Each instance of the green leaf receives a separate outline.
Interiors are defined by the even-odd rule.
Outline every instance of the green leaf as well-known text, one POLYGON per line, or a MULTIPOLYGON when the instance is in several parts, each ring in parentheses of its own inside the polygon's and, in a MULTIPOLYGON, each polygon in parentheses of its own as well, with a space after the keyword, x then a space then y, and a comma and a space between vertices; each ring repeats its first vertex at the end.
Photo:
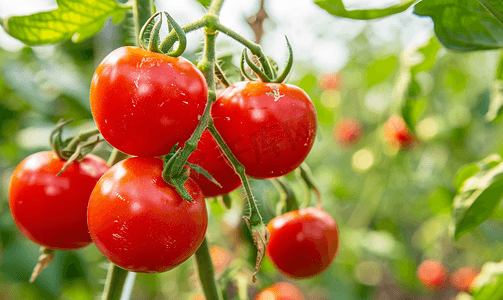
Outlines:
POLYGON ((492 169, 502 162, 502 157, 498 154, 492 154, 482 160, 481 161, 463 166, 457 173, 455 176, 455 180, 454 184, 458 194, 467 191, 473 190, 477 188, 473 186, 474 180, 468 181, 467 180, 472 177, 479 179, 484 176, 492 169))
MULTIPOLYGON (((481 170, 471 177, 465 180, 454 200, 453 207, 453 215, 455 223, 455 238, 458 239, 465 234, 469 232, 486 220, 498 205, 503 197, 503 163, 500 163, 486 172, 486 170, 483 165, 479 165, 481 170)), ((491 166, 496 161, 490 161, 491 166)), ((485 166, 489 167, 489 164, 485 166)))
POLYGON ((347 10, 344 5, 342 0, 314 0, 314 3, 331 14, 336 16, 353 19, 366 20, 380 18, 385 17, 399 13, 403 12, 418 0, 404 0, 394 5, 382 8, 371 9, 357 10, 347 10))
POLYGON ((26 16, 13 16, 4 20, 2 24, 8 34, 28 45, 39 45, 60 42, 71 38, 74 43, 80 42, 96 34, 103 26, 106 20, 111 16, 114 23, 121 21, 125 13, 131 6, 121 5, 112 0, 57 0, 58 8, 51 11, 37 13, 26 16))
POLYGON ((454 185, 456 189, 457 192, 460 192, 462 187, 463 187, 465 181, 479 172, 480 170, 479 166, 476 164, 470 164, 465 166, 464 166, 459 170, 455 176, 454 185))
POLYGON ((478 0, 479 3, 489 12, 503 25, 503 2, 500 0, 478 0))
POLYGON ((501 1, 489 0, 483 1, 489 3, 490 9, 495 11, 492 12, 482 5, 476 0, 423 0, 415 6, 414 13, 420 16, 427 16, 431 17, 435 25, 435 33, 440 42, 447 48, 453 50, 466 51, 492 49, 503 47, 503 26, 499 19, 494 16, 503 13, 501 1))
POLYGON ((369 66, 367 70, 366 77, 367 86, 369 87, 382 82, 386 80, 391 74, 395 69, 398 63, 398 59, 395 56, 391 56, 384 59, 377 60, 373 64, 369 66))
POLYGON ((484 264, 480 273, 476 278, 472 284, 473 288, 473 300, 484 300, 503 299, 503 262, 496 263, 494 262, 489 262, 484 264))

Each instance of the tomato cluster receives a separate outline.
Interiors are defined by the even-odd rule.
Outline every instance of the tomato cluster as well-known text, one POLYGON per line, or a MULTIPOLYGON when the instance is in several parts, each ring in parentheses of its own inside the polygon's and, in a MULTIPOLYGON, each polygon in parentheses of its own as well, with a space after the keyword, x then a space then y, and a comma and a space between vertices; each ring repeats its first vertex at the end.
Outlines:
MULTIPOLYGON (((202 118, 207 104, 208 88, 203 74, 189 61, 133 47, 122 47, 109 54, 96 69, 90 88, 90 103, 93 117, 101 134, 115 148, 133 157, 125 159, 110 168, 102 159, 89 154, 80 161, 72 161, 60 177, 56 176, 65 162, 53 152, 43 152, 32 155, 20 164, 14 173, 10 189, 10 206, 15 222, 26 236, 36 243, 51 249, 72 250, 84 247, 92 242, 113 263, 129 271, 150 273, 167 271, 182 263, 198 249, 205 236, 208 220, 204 198, 228 194, 241 185, 241 179, 209 131, 204 131, 195 150, 188 158, 188 164, 202 166, 221 186, 193 170, 185 173, 190 175, 183 185, 193 201, 184 200, 163 173, 165 164, 158 156, 167 155, 177 144, 180 148, 191 137, 202 118)), ((221 92, 210 110, 214 127, 249 176, 261 179, 275 178, 291 172, 303 162, 313 145, 317 127, 316 113, 312 102, 304 91, 292 85, 251 81, 235 83, 221 92)), ((317 242, 313 249, 313 231, 304 232, 306 239, 299 244, 310 258, 300 262, 307 270, 290 274, 295 277, 313 276, 325 269, 332 260, 338 245, 338 233, 332 218, 318 209, 307 209, 299 213, 303 221, 318 227, 317 233, 324 236, 321 244, 317 242)), ((291 230, 271 228, 272 232, 270 254, 274 257, 278 240, 282 243, 287 239, 299 240, 289 235, 291 230), (284 237, 275 237, 277 231, 288 232, 284 237)))

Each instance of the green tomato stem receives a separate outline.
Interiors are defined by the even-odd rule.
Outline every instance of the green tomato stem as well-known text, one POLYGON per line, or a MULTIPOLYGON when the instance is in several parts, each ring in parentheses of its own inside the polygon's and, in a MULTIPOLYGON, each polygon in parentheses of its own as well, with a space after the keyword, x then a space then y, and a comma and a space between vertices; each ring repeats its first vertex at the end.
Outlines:
POLYGON ((208 242, 205 237, 201 245, 195 253, 196 263, 197 261, 198 272, 199 278, 202 285, 205 297, 208 300, 223 300, 218 284, 215 280, 215 276, 214 269, 209 250, 208 242))
POLYGON ((155 11, 154 4, 154 0, 133 0, 133 5, 132 5, 134 24, 136 41, 136 45, 139 46, 140 44, 140 32, 144 23, 148 20, 155 11))
POLYGON ((218 63, 215 63, 215 74, 221 83, 226 87, 230 86, 230 84, 228 80, 223 71, 218 63))
POLYGON ((233 166, 236 172, 240 177, 245 191, 248 204, 250 208, 250 212, 248 216, 250 220, 250 224, 257 225, 263 222, 254 197, 251 191, 251 188, 247 177, 245 173, 245 168, 237 159, 226 144, 221 136, 216 129, 212 122, 208 125, 208 129, 222 150, 233 166))
POLYGON ((273 72, 271 66, 267 57, 262 50, 261 46, 248 40, 231 29, 221 24, 217 19, 213 26, 216 30, 220 31, 228 36, 232 38, 246 47, 253 53, 251 54, 257 55, 267 77, 273 78, 273 72))
POLYGON ((110 263, 108 271, 104 290, 102 295, 101 300, 113 300, 120 299, 124 285, 128 272, 128 271, 121 268, 112 263, 110 263))
POLYGON ((224 1, 225 0, 215 0, 211 2, 208 12, 209 14, 213 14, 218 16, 219 14, 224 1))
POLYGON ((211 106, 214 102, 216 98, 215 91, 214 67, 215 61, 215 48, 216 34, 205 29, 205 41, 204 52, 202 60, 199 62, 198 67, 204 75, 208 86, 208 95, 206 107, 199 123, 192 135, 185 143, 185 145, 174 163, 173 168, 170 175, 175 178, 181 175, 184 166, 190 154, 194 151, 201 136, 211 119, 210 110, 211 112, 211 106))
POLYGON ((285 212, 293 211, 299 209, 299 208, 296 196, 293 190, 287 181, 282 177, 272 179, 273 184, 275 185, 278 190, 280 194, 280 201, 277 207, 276 214, 279 215, 285 212))
POLYGON ((63 150, 66 151, 75 151, 79 143, 85 141, 89 138, 95 135, 100 133, 98 129, 94 127, 94 129, 89 130, 82 132, 81 132, 75 136, 63 150))
MULTIPOLYGON (((177 34, 175 30, 171 30, 168 36, 166 36, 158 48, 162 50, 160 51, 166 51, 166 52, 170 51, 171 46, 169 46, 174 44, 178 38, 177 34)), ((199 20, 181 27, 185 33, 188 33, 202 28, 206 26, 206 20, 207 19, 203 18, 199 20)))
POLYGON ((256 282, 256 274, 257 274, 264 256, 269 237, 269 232, 264 224, 258 208, 257 203, 252 193, 248 179, 245 173, 245 168, 237 159, 231 151, 213 124, 213 119, 207 127, 210 132, 226 156, 233 166, 237 174, 239 175, 243 185, 250 210, 249 215, 243 217, 251 233, 254 243, 257 248, 257 258, 255 268, 252 279, 253 282, 256 282))

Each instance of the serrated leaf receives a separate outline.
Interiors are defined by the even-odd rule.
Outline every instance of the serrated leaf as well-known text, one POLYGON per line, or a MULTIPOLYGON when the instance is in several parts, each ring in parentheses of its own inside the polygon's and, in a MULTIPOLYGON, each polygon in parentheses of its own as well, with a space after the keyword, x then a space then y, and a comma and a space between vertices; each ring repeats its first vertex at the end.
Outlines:
POLYGON ((483 265, 481 271, 472 284, 473 296, 473 300, 484 300, 503 299, 503 261, 498 263, 493 262, 489 262, 483 265))
MULTIPOLYGON (((477 50, 494 49, 503 47, 503 26, 495 16, 476 0, 424 0, 415 5, 414 14, 421 16, 427 16, 431 17, 434 23, 435 34, 441 43, 447 48, 452 50, 467 51, 477 50)), ((501 4, 492 6, 501 14, 501 4)), ((495 2, 486 0, 486 2, 495 2)))
POLYGON ((454 200, 453 207, 453 215, 455 223, 455 239, 458 239, 465 234, 469 232, 486 220, 498 205, 503 197, 503 163, 499 163, 497 166, 491 169, 484 175, 479 177, 478 174, 465 180, 463 185, 454 200))
POLYGON ((494 82, 490 95, 490 100, 489 107, 488 111, 485 116, 486 120, 490 122, 495 122, 500 121, 503 117, 503 80, 499 80, 494 82))
POLYGON ((353 19, 366 20, 386 17, 392 15, 403 12, 418 0, 404 0, 394 5, 382 8, 369 9, 347 10, 342 1, 343 0, 314 0, 314 3, 331 14, 336 16, 353 19))
POLYGON ((58 9, 50 11, 37 13, 26 16, 13 16, 5 19, 2 25, 8 34, 28 45, 40 45, 59 42, 70 39, 74 42, 80 42, 96 34, 103 26, 106 20, 111 16, 114 23, 121 21, 125 12, 131 7, 119 4, 113 0, 57 0, 58 9))

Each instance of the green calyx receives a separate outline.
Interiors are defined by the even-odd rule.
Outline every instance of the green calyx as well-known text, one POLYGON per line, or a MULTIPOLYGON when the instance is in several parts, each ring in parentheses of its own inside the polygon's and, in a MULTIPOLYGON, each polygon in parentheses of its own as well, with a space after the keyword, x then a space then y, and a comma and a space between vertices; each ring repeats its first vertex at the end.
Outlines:
POLYGON ((254 62, 252 60, 249 56, 246 48, 243 49, 240 66, 243 76, 249 80, 254 80, 253 76, 246 71, 245 62, 261 81, 271 83, 281 83, 285 80, 289 73, 292 67, 293 63, 293 53, 292 48, 287 37, 285 36, 289 54, 285 67, 283 71, 280 75, 276 77, 276 72, 272 69, 272 78, 269 76, 254 62))
POLYGON ((72 119, 66 120, 61 119, 52 131, 50 135, 50 143, 53 150, 59 158, 66 161, 66 162, 61 170, 57 175, 58 176, 63 173, 72 162, 81 160, 84 156, 90 153, 96 145, 104 140, 97 136, 100 132, 97 128, 81 132, 74 137, 63 140, 62 137, 62 131, 64 127, 72 121, 72 119), (94 135, 96 139, 91 139, 94 135))
POLYGON ((181 56, 185 50, 187 45, 187 40, 185 32, 181 26, 166 12, 157 12, 148 19, 140 31, 139 37, 140 45, 142 48, 151 52, 161 53, 173 57, 181 56), (159 42, 160 38, 159 34, 163 21, 161 13, 164 13, 168 21, 168 25, 174 32, 179 42, 177 49, 173 51, 171 49, 176 41, 176 40, 167 39, 171 36, 169 35, 161 42, 159 42), (151 25, 158 15, 161 15, 155 22, 153 26, 151 25), (144 41, 148 40, 148 45, 145 45, 144 41))

